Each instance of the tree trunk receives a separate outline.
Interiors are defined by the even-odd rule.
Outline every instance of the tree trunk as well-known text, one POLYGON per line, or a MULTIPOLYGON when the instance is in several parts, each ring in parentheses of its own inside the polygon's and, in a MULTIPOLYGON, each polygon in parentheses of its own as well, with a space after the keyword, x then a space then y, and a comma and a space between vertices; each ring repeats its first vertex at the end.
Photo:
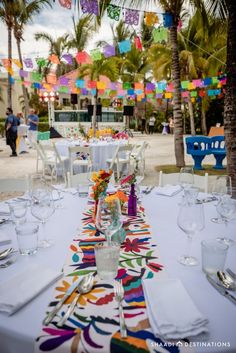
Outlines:
MULTIPOLYGON (((29 106, 28 91, 26 87, 24 85, 24 79, 25 78, 21 77, 22 89, 23 95, 25 106, 25 117, 26 119, 29 113, 29 106)), ((20 39, 18 38, 16 38, 18 54, 20 63, 21 63, 23 69, 23 61, 21 51, 20 39)))
POLYGON ((225 98, 224 117, 224 126, 225 136, 227 155, 227 173, 231 176, 232 180, 232 186, 236 188, 236 54, 235 50, 236 46, 236 4, 235 0, 226 0, 229 15, 228 18, 227 53, 226 71, 227 75, 227 81, 225 98))
POLYGON ((93 136, 96 137, 96 123, 97 117, 96 113, 97 109, 96 108, 97 104, 97 100, 98 94, 96 90, 96 93, 94 97, 94 102, 93 111, 92 122, 93 136))
MULTIPOLYGON (((9 25, 8 28, 8 59, 10 63, 10 67, 12 67, 11 61, 12 59, 12 29, 9 25)), ((8 82, 7 93, 7 97, 8 107, 11 107, 12 109, 12 90, 11 79, 11 75, 8 71, 8 82)))
POLYGON ((181 93, 180 74, 180 70, 179 55, 177 41, 177 26, 175 23, 170 29, 170 40, 171 44, 172 62, 172 77, 174 84, 173 110, 174 126, 175 153, 176 163, 176 167, 182 167, 185 165, 184 156, 183 132, 183 123, 181 107, 181 93))
POLYGON ((196 135, 195 127, 194 116, 193 103, 192 105, 191 97, 188 101, 188 105, 189 111, 190 121, 191 135, 194 136, 196 135))
POLYGON ((206 136, 207 134, 206 116, 206 112, 202 104, 201 109, 201 126, 202 134, 206 136))

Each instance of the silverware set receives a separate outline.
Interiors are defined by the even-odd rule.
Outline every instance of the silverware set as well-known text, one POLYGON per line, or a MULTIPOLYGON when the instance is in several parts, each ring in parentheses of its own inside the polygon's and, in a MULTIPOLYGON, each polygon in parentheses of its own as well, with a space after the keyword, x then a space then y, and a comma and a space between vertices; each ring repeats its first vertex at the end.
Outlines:
POLYGON ((123 307, 122 303, 124 299, 124 289, 122 284, 121 281, 116 280, 114 283, 114 288, 115 300, 117 301, 119 310, 120 329, 121 337, 123 338, 127 338, 127 331, 124 314, 123 307))
POLYGON ((153 190, 155 186, 149 186, 145 188, 142 192, 142 193, 148 195, 146 194, 150 194, 152 190, 153 190))
MULTIPOLYGON (((9 248, 0 252, 0 261, 4 260, 8 257, 18 252, 18 251, 13 248, 9 248)), ((0 262, 0 270, 2 267, 2 269, 6 268, 11 265, 16 261, 17 257, 18 256, 12 256, 6 261, 2 263, 0 262)))
POLYGON ((227 268, 226 272, 220 271, 217 272, 217 276, 207 274, 206 277, 209 282, 220 294, 224 296, 228 299, 234 304, 236 305, 236 296, 230 293, 236 291, 236 284, 235 279, 236 281, 236 275, 232 270, 228 269, 227 268))

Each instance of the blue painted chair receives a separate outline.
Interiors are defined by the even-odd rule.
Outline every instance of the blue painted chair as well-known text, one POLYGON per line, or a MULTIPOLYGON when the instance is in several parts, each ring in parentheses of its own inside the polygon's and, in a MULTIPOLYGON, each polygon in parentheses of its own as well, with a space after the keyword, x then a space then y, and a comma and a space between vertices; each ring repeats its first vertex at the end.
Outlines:
POLYGON ((224 136, 214 136, 212 137, 211 138, 211 150, 213 155, 214 155, 216 162, 215 166, 212 168, 217 169, 224 169, 223 162, 224 158, 226 157, 225 140, 224 136))
POLYGON ((202 162, 206 155, 208 155, 212 153, 211 148, 211 139, 207 137, 203 136, 195 136, 193 137, 187 137, 185 141, 186 141, 187 149, 187 154, 191 154, 194 161, 194 169, 198 170, 202 170, 203 169, 202 164, 202 162))

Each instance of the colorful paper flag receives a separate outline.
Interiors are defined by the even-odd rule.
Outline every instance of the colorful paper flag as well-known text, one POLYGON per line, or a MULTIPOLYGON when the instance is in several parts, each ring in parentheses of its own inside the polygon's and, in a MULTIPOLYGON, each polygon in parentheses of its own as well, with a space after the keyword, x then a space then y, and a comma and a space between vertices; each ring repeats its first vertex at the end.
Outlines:
POLYGON ((46 77, 47 83, 50 84, 56 84, 57 80, 56 75, 54 74, 48 74, 46 77))
POLYGON ((20 77, 26 78, 27 76, 28 78, 28 72, 24 70, 20 69, 19 72, 20 77))
POLYGON ((84 51, 80 52, 78 52, 75 57, 76 60, 78 64, 86 63, 87 61, 87 53, 84 51))
POLYGON ((155 43, 159 42, 161 43, 164 42, 162 41, 167 42, 168 38, 168 30, 167 32, 166 28, 160 27, 161 28, 157 28, 153 29, 152 33, 153 39, 155 43))
POLYGON ((41 67, 41 68, 46 66, 47 62, 48 61, 44 58, 36 58, 36 62, 39 67, 41 67))
POLYGON ((1 59, 2 63, 5 68, 10 67, 11 67, 11 60, 9 59, 1 59))
POLYGON ((123 40, 125 41, 118 42, 118 46, 120 54, 125 53, 131 51, 131 44, 130 40, 123 40))
POLYGON ((76 82, 76 87, 79 88, 85 88, 85 81, 82 79, 77 79, 76 82))
POLYGON ((21 69, 22 67, 22 65, 19 59, 12 59, 12 63, 13 63, 21 69))
POLYGON ((31 79, 34 81, 41 81, 42 79, 42 74, 41 74, 37 72, 32 72, 31 75, 31 79))
POLYGON ((152 26, 156 24, 157 22, 158 24, 158 17, 155 13, 149 12, 145 12, 145 24, 148 26, 152 26))
POLYGON ((137 10, 130 9, 126 9, 125 12, 125 17, 124 22, 129 25, 136 25, 136 27, 139 23, 139 11, 137 10))
POLYGON ((95 50, 91 50, 90 53, 91 56, 93 61, 97 61, 102 59, 102 55, 100 49, 93 49, 95 50))
POLYGON ((87 86, 88 88, 92 89, 96 89, 97 87, 97 81, 88 81, 87 86))
POLYGON ((69 82, 69 79, 65 77, 60 77, 59 80, 60 85, 67 86, 69 82))
POLYGON ((71 9, 72 4, 72 0, 59 0, 60 5, 65 8, 67 9, 71 9))
POLYGON ((97 89, 100 90, 105 90, 106 88, 106 83, 103 81, 97 81, 97 89))
POLYGON ((134 43, 137 50, 138 49, 140 51, 142 51, 142 45, 140 37, 136 36, 134 39, 134 43))
POLYGON ((55 64, 59 65, 60 63, 60 61, 57 55, 55 54, 51 54, 48 58, 48 60, 55 64))
POLYGON ((95 14, 97 16, 99 15, 98 4, 97 0, 80 0, 80 4, 82 12, 84 13, 95 14))
POLYGON ((72 65, 73 63, 73 58, 71 54, 66 54, 62 55, 62 56, 61 60, 66 62, 68 65, 72 65))
POLYGON ((166 14, 163 14, 163 24, 165 28, 170 28, 173 24, 173 18, 172 14, 168 13, 164 13, 166 14))
POLYGON ((113 20, 118 21, 119 21, 120 18, 121 8, 117 6, 110 4, 109 4, 107 8, 107 16, 113 20))
POLYGON ((27 69, 33 69, 33 62, 31 58, 25 58, 27 59, 23 59, 24 64, 27 69))
POLYGON ((131 83, 127 82, 124 82, 123 85, 123 89, 130 89, 131 87, 131 83))
POLYGON ((107 46, 103 47, 103 53, 106 59, 107 58, 113 56, 115 56, 116 52, 115 51, 115 47, 111 45, 105 45, 107 46))

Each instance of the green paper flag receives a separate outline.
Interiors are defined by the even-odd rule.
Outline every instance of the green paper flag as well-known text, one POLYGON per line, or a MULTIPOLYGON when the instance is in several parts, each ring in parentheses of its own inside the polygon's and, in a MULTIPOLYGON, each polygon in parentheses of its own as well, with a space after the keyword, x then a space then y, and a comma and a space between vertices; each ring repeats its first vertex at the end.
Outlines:
POLYGON ((34 81, 38 82, 42 80, 42 74, 41 74, 37 72, 33 72, 32 71, 31 76, 32 81, 34 81))
POLYGON ((131 87, 131 83, 127 82, 124 82, 123 85, 123 89, 130 89, 131 87))
POLYGON ((95 49, 91 51, 90 50, 90 54, 93 61, 97 61, 102 59, 102 55, 100 50, 99 49, 95 49))
POLYGON ((121 8, 117 6, 110 4, 109 4, 107 8, 107 16, 112 19, 116 21, 119 21, 120 18, 121 8))
POLYGON ((153 39, 155 43, 160 42, 160 43, 164 41, 167 42, 168 38, 168 32, 166 28, 157 28, 153 29, 152 33, 153 39))

